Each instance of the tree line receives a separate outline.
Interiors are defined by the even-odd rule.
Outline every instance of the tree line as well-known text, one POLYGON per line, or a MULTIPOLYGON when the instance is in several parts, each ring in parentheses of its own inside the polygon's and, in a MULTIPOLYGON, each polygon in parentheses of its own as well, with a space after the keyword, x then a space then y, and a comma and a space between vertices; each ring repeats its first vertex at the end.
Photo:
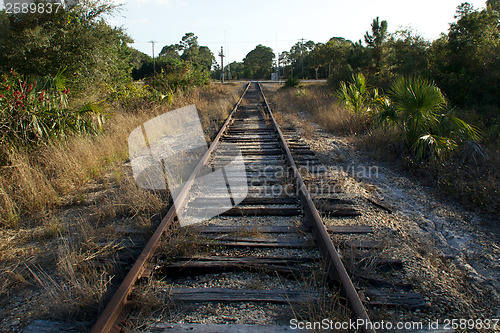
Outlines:
POLYGON ((500 105, 500 22, 500 0, 488 0, 484 9, 477 9, 468 3, 461 4, 457 9, 454 22, 450 26, 448 33, 433 41, 427 40, 410 29, 400 29, 390 34, 388 21, 376 17, 371 24, 371 28, 364 36, 363 40, 353 42, 341 37, 333 37, 325 43, 302 40, 293 45, 289 51, 283 51, 276 56, 271 48, 259 45, 246 56, 243 62, 233 62, 224 69, 234 78, 269 79, 272 72, 279 72, 281 78, 318 79, 328 79, 331 85, 338 87, 340 82, 350 80, 353 74, 362 73, 373 86, 387 88, 396 77, 410 75, 422 77, 435 82, 455 105, 500 105))
POLYGON ((0 121, 2 146, 0 150, 0 164, 8 163, 8 152, 23 147, 33 147, 75 132, 96 133, 101 129, 111 105, 131 106, 135 100, 144 100, 154 103, 170 103, 175 91, 193 86, 208 84, 210 80, 210 71, 215 61, 213 54, 207 47, 198 45, 198 38, 192 33, 187 33, 177 44, 164 46, 157 60, 129 46, 133 41, 123 29, 110 26, 104 18, 117 12, 118 8, 111 0, 86 0, 62 7, 56 12, 46 12, 8 13, 4 10, 0 11, 0 121), (143 80, 145 84, 135 84, 136 80, 143 80))
MULTIPOLYGON (((461 106, 499 106, 500 76, 500 0, 488 0, 484 9, 477 9, 467 3, 460 5, 447 34, 431 42, 407 28, 390 33, 388 21, 376 17, 361 41, 353 42, 340 37, 333 37, 324 43, 303 40, 292 46, 290 50, 275 54, 271 48, 260 44, 247 54, 243 61, 230 63, 222 71, 209 48, 199 44, 197 35, 187 32, 178 43, 164 46, 155 59, 130 47, 132 40, 123 29, 110 26, 103 18, 117 11, 117 6, 110 0, 86 0, 64 8, 56 13, 29 13, 7 14, 5 10, 0 12, 0 71, 3 81, 0 85, 0 109, 3 121, 9 118, 9 125, 24 120, 23 128, 32 128, 31 141, 66 132, 59 118, 61 109, 75 113, 68 121, 67 128, 81 128, 85 124, 95 129, 95 124, 89 124, 99 109, 98 100, 109 99, 127 104, 135 98, 147 98, 161 102, 168 101, 174 91, 192 86, 208 84, 210 79, 219 79, 222 73, 233 79, 269 79, 272 72, 279 73, 281 78, 326 78, 335 89, 359 73, 363 74, 369 85, 384 90, 399 76, 418 76, 434 83, 440 87, 451 104, 461 106), (133 85, 134 80, 144 80, 145 86, 133 85), (85 119, 84 124, 72 124, 79 119, 85 119), (42 87, 41 82, 52 82, 42 87)), ((496 112, 489 108, 484 108, 485 112, 496 112)))

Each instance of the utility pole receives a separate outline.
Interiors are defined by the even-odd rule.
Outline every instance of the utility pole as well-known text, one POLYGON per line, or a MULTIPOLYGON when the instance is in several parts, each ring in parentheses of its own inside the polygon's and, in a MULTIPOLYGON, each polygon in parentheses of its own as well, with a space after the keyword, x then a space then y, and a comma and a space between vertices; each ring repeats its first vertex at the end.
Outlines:
POLYGON ((280 80, 280 57, 281 55, 278 51, 277 64, 277 78, 279 82, 280 80))
POLYGON ((280 59, 279 61, 280 54, 278 50, 278 35, 276 32, 276 44, 277 60, 277 79, 279 83, 280 77, 280 69, 279 65, 280 59))
POLYGON ((153 63, 153 67, 154 73, 156 73, 155 66, 155 58, 154 47, 155 41, 154 42, 153 40, 149 42, 152 44, 152 51, 153 63))
POLYGON ((302 79, 304 79, 304 63, 303 54, 304 42, 304 38, 302 38, 301 41, 301 65, 302 79))
POLYGON ((221 46, 221 51, 219 55, 221 58, 221 82, 224 83, 224 65, 223 58, 225 57, 223 51, 223 46, 221 46))

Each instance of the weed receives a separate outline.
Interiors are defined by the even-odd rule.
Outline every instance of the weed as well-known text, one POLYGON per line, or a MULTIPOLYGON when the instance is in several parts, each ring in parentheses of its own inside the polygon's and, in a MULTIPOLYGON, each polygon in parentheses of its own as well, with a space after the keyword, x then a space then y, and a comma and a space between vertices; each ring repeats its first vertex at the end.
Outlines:
POLYGON ((49 239, 52 238, 59 236, 62 232, 63 231, 63 227, 59 219, 51 214, 49 214, 49 215, 45 220, 43 224, 44 226, 44 237, 49 239))
MULTIPOLYGON (((215 135, 237 99, 239 87, 234 85, 215 85, 176 93, 176 103, 168 107, 164 106, 151 107, 148 102, 140 107, 135 106, 132 110, 124 109, 120 112, 116 112, 106 125, 104 132, 97 136, 75 135, 63 140, 51 142, 38 148, 35 152, 19 149, 8 152, 9 164, 0 168, 0 226, 17 227, 22 219, 21 212, 25 215, 36 215, 57 206, 61 201, 61 197, 76 192, 89 180, 100 178, 114 165, 128 158, 127 137, 132 130, 146 120, 175 108, 191 104, 196 104, 200 114, 200 118, 208 139, 212 139, 215 135)), ((120 168, 113 167, 115 178, 121 180, 120 168)))
POLYGON ((93 209, 93 215, 97 223, 111 220, 117 217, 135 217, 139 215, 144 215, 149 216, 161 210, 165 206, 165 202, 161 198, 146 190, 136 187, 134 180, 130 175, 117 184, 114 188, 109 189, 99 202, 95 202, 93 209))
POLYGON ((202 246, 199 244, 200 236, 199 234, 190 228, 179 228, 165 236, 159 246, 160 250, 156 253, 160 253, 167 258, 173 258, 179 256, 183 257, 186 256, 192 256, 200 252, 202 246))
MULTIPOLYGON (((306 302, 295 304, 290 303, 294 316, 298 321, 319 322, 327 318, 336 322, 342 322, 349 321, 350 311, 346 304, 341 296, 341 291, 334 286, 333 289, 330 285, 328 276, 325 270, 318 269, 313 269, 311 274, 306 275, 302 273, 298 276, 294 277, 296 280, 301 282, 302 287, 302 291, 305 296, 306 302)), ((312 332, 322 332, 321 328, 314 327, 312 332)))
MULTIPOLYGON (((9 163, 0 169, 0 273, 0 296, 19 294, 20 289, 41 287, 41 298, 27 302, 41 315, 59 319, 65 318, 92 319, 102 306, 113 276, 120 275, 115 260, 124 248, 119 231, 129 228, 150 229, 152 225, 151 216, 157 215, 169 203, 169 197, 163 192, 151 192, 136 187, 129 164, 124 162, 128 157, 127 137, 131 131, 145 121, 176 108, 191 104, 196 104, 206 131, 212 137, 220 127, 220 123, 229 112, 237 99, 240 86, 231 85, 213 86, 177 92, 174 104, 169 106, 134 103, 134 108, 118 109, 105 125, 104 131, 95 136, 85 135, 74 135, 42 145, 31 151, 20 149, 9 151, 9 163), (75 207, 68 205, 75 203, 79 205, 75 207), (115 222, 120 222, 120 229, 115 222)), ((142 233, 133 240, 140 243, 144 233, 142 233)))
POLYGON ((289 88, 293 88, 299 86, 299 82, 300 83, 298 79, 291 76, 285 82, 285 83, 284 87, 289 88))

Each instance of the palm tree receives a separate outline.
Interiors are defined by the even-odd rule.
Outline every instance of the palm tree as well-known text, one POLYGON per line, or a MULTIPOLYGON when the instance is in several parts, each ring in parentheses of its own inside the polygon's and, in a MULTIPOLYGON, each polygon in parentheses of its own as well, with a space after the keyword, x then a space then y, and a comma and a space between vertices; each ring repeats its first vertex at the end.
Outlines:
POLYGON ((446 157, 448 153, 454 150, 460 142, 473 141, 479 141, 480 131, 475 127, 454 116, 453 111, 444 112, 447 105, 446 98, 438 87, 433 83, 418 77, 405 78, 401 77, 390 86, 389 98, 380 97, 376 100, 377 110, 375 114, 376 121, 380 124, 394 124, 400 129, 407 146, 415 152, 418 159, 422 159, 426 156, 431 156, 440 159, 446 157))
POLYGON ((367 87, 366 80, 363 74, 359 73, 352 76, 352 82, 348 83, 342 81, 337 95, 339 99, 345 106, 348 109, 354 114, 358 115, 366 113, 369 110, 371 98, 369 88, 367 87))

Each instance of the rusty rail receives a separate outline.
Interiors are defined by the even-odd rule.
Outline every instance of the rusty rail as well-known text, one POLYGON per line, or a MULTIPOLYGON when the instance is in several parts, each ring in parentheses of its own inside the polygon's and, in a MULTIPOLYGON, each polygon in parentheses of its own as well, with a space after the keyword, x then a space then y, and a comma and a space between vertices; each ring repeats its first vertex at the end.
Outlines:
POLYGON ((92 328, 91 333, 95 333, 108 332, 112 329, 115 322, 125 305, 128 297, 131 292, 134 285, 145 270, 145 263, 154 253, 164 232, 173 224, 177 209, 182 209, 185 204, 185 200, 189 191, 197 176, 209 159, 212 152, 216 147, 226 129, 230 124, 234 114, 238 108, 251 83, 248 83, 242 95, 232 111, 221 128, 219 132, 185 184, 175 202, 171 207, 161 222, 132 267, 120 285, 92 328))
MULTIPOLYGON (((116 321, 122 312, 134 285, 144 271, 146 262, 154 253, 164 232, 174 225, 177 209, 182 209, 186 203, 186 198, 190 189, 199 173, 209 160, 211 154, 216 147, 223 134, 231 123, 234 114, 252 83, 249 83, 239 100, 221 128, 218 134, 212 142, 209 148, 194 170, 175 202, 165 216, 136 261, 120 285, 94 325, 91 331, 93 333, 108 332, 113 329, 116 321)), ((331 278, 340 281, 346 293, 348 301, 356 318, 368 322, 369 318, 364 307, 326 230, 317 210, 298 170, 282 132, 277 124, 259 83, 258 85, 273 124, 279 136, 279 140, 294 174, 306 218, 312 222, 313 230, 320 251, 329 264, 328 271, 331 278)), ((375 330, 364 327, 363 332, 371 333, 375 330)))
MULTIPOLYGON (((262 89, 260 81, 258 85, 271 119, 276 130, 279 135, 279 139, 295 178, 297 187, 304 210, 305 216, 310 221, 313 228, 313 233, 321 253, 327 261, 328 267, 328 272, 331 279, 340 281, 356 319, 362 319, 366 325, 370 320, 369 317, 350 278, 330 237, 308 191, 300 173, 292 156, 291 152, 280 128, 276 121, 262 89)), ((373 328, 365 325, 362 332, 370 333, 374 333, 373 328)))

